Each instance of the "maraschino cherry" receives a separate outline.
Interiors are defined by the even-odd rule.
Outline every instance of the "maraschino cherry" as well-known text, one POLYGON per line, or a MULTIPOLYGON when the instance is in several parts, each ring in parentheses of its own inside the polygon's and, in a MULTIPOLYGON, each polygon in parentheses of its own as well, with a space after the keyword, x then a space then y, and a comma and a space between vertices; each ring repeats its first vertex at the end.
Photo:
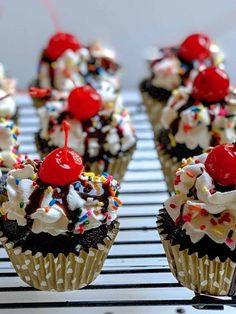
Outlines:
POLYGON ((229 91, 229 78, 225 71, 217 67, 213 66, 207 68, 199 73, 196 77, 193 83, 193 90, 192 94, 194 98, 208 102, 215 102, 223 100, 227 95, 229 91))
POLYGON ((52 36, 49 41, 46 49, 45 52, 48 57, 52 61, 56 61, 65 51, 69 49, 75 52, 81 48, 81 44, 79 42, 76 37, 71 34, 63 32, 58 32, 52 36))
POLYGON ((207 58, 210 57, 211 53, 210 48, 211 43, 210 39, 206 35, 197 33, 189 36, 182 42, 179 48, 178 54, 180 58, 181 58, 185 61, 189 62, 193 62, 194 60, 201 61, 202 61, 207 58))
POLYGON ((71 183, 77 180, 83 170, 83 165, 81 156, 77 152, 70 148, 68 148, 68 133, 71 126, 65 121, 63 121, 63 127, 65 135, 65 143, 63 148, 56 149, 49 154, 44 160, 41 165, 39 172, 39 177, 42 182, 52 185, 63 186, 71 183))
POLYGON ((219 185, 226 186, 236 185, 236 143, 232 144, 222 144, 215 147, 211 150, 205 162, 205 168, 208 173, 219 185))
POLYGON ((45 98, 50 97, 52 92, 51 89, 47 89, 34 87, 30 87, 29 90, 29 94, 32 98, 33 97, 41 99, 45 98))
POLYGON ((83 85, 85 86, 75 87, 70 93, 68 99, 68 110, 73 116, 75 118, 81 121, 89 119, 97 114, 101 108, 102 102, 100 95, 96 92, 96 90, 91 87, 87 85, 83 85))

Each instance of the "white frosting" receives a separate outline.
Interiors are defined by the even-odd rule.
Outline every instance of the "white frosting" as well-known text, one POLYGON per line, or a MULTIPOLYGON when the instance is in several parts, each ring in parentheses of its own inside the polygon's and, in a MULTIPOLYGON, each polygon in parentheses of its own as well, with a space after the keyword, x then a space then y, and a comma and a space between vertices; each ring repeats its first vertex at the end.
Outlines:
POLYGON ((180 109, 185 106, 189 99, 191 92, 191 87, 181 87, 174 91, 162 113, 161 119, 161 123, 164 128, 171 131, 171 125, 175 119, 179 118, 176 134, 172 134, 176 143, 185 144, 187 148, 192 150, 199 146, 203 149, 207 148, 211 144, 211 140, 215 141, 216 136, 218 139, 217 144, 224 143, 232 143, 235 139, 236 116, 228 117, 229 114, 235 114, 235 110, 236 108, 229 110, 227 104, 214 103, 208 106, 204 106, 201 102, 197 102, 186 109, 182 110, 180 109), (210 126, 211 131, 208 130, 210 126))
MULTIPOLYGON (((74 119, 68 119, 67 121, 70 125, 70 131, 68 137, 68 146, 76 150, 80 155, 84 155, 85 133, 84 135, 82 127, 81 122, 80 122, 74 119)), ((49 140, 49 145, 58 147, 62 147, 64 144, 64 137, 62 136, 62 132, 61 125, 58 125, 54 126, 53 131, 47 136, 49 140)), ((47 130, 42 131, 47 133, 47 130)), ((41 131, 41 137, 43 133, 41 131)))
POLYGON ((170 197, 165 203, 165 207, 174 222, 181 214, 181 209, 183 205, 183 215, 182 217, 185 222, 182 227, 190 237, 192 242, 195 243, 202 239, 206 233, 215 243, 224 243, 229 246, 233 251, 236 247, 236 234, 235 230, 236 218, 236 190, 224 192, 215 191, 215 186, 213 181, 209 174, 206 172, 204 163, 208 155, 207 153, 202 154, 202 155, 183 161, 184 166, 175 173, 178 179, 175 184, 175 189, 179 194, 170 197), (194 186, 196 189, 196 197, 188 197, 190 191, 194 186), (234 231, 231 238, 229 240, 228 235, 230 230, 234 231), (213 216, 220 213, 219 217, 213 216))
POLYGON ((2 204, 3 209, 8 215, 8 220, 16 220, 19 225, 26 225, 25 212, 25 208, 29 201, 30 196, 33 191, 32 179, 31 179, 34 174, 34 170, 31 165, 27 165, 22 169, 15 169, 10 171, 8 175, 7 184, 7 192, 9 201, 2 204), (17 179, 20 182, 16 182, 17 179))
POLYGON ((83 77, 87 72, 87 62, 89 58, 89 53, 86 48, 82 48, 75 52, 69 49, 64 52, 51 66, 46 62, 42 61, 39 66, 39 71, 38 75, 39 83, 40 87, 45 88, 54 88, 60 91, 68 91, 74 88, 75 84, 77 86, 83 85, 85 81, 83 77), (54 76, 53 77, 53 87, 51 84, 51 80, 50 67, 53 67, 54 76))
POLYGON ((178 131, 175 136, 176 142, 181 143, 185 143, 189 149, 193 149, 198 146, 205 148, 209 146, 210 142, 210 135, 208 130, 208 126, 210 123, 210 118, 207 109, 202 106, 193 106, 181 112, 179 126, 178 131), (200 109, 197 113, 197 119, 195 119, 196 112, 195 109, 200 109))
POLYGON ((5 69, 4 68, 1 62, 0 64, 0 117, 4 118, 8 117, 9 118, 13 117, 16 113, 17 107, 16 103, 13 97, 11 96, 14 94, 15 90, 16 81, 13 79, 6 77, 5 69))
POLYGON ((12 96, 10 95, 5 98, 6 95, 8 95, 7 92, 2 89, 0 89, 0 116, 5 118, 6 117, 12 117, 16 114, 16 110, 17 108, 16 103, 12 96))
POLYGON ((17 127, 15 126, 13 121, 3 119, 0 123, 0 162, 2 167, 11 168, 12 168, 15 163, 17 163, 18 156, 16 155, 18 152, 18 147, 17 136, 19 131, 17 127))
POLYGON ((181 65, 180 62, 177 57, 173 56, 171 57, 167 57, 161 60, 156 62, 152 68, 152 71, 154 76, 152 80, 152 85, 157 87, 166 89, 171 91, 172 90, 178 87, 181 83, 180 69, 181 65))
POLYGON ((111 49, 107 47, 102 46, 101 42, 95 41, 89 47, 90 52, 92 56, 92 57, 97 58, 106 58, 115 62, 116 61, 116 57, 115 52, 111 49))
MULTIPOLYGON (((66 197, 68 208, 66 210, 60 197, 61 188, 55 188, 49 187, 44 189, 42 197, 35 211, 28 217, 26 217, 26 207, 31 201, 34 202, 34 199, 30 200, 31 195, 38 187, 35 181, 37 177, 32 164, 24 164, 23 168, 11 170, 8 175, 7 182, 8 201, 2 204, 3 208, 9 220, 16 220, 18 224, 23 226, 27 224, 27 218, 32 219, 33 223, 31 229, 33 233, 47 232, 54 236, 61 234, 65 234, 68 230, 69 219, 66 214, 68 210, 73 211, 80 209, 80 213, 78 217, 78 221, 75 225, 73 233, 83 233, 84 231, 99 227, 103 223, 109 224, 117 218, 117 209, 121 202, 115 197, 108 195, 108 204, 106 208, 104 203, 84 192, 83 200, 75 188, 77 184, 83 185, 84 180, 94 185, 95 196, 103 195, 104 201, 106 201, 106 197, 103 193, 102 182, 108 180, 103 176, 96 176, 92 173, 83 173, 80 180, 83 180, 69 186, 69 191, 66 197), (58 197, 54 198, 54 193, 56 189, 58 197), (106 210, 103 214, 104 208, 106 210)), ((113 178, 110 182, 108 187, 115 193, 118 188, 117 182, 113 178)))
POLYGON ((84 84, 84 80, 83 78, 79 73, 79 67, 80 57, 78 52, 75 52, 71 50, 66 50, 62 56, 58 58, 57 62, 57 66, 55 67, 54 82, 54 87, 59 90, 65 90, 65 91, 73 89, 75 86, 80 86, 84 84))
MULTIPOLYGON (((88 151, 90 157, 97 157, 102 148, 107 152, 115 155, 120 151, 125 152, 135 144, 136 140, 130 118, 128 112, 122 107, 120 97, 116 101, 115 108, 111 109, 109 105, 107 109, 104 107, 99 113, 99 114, 91 118, 91 126, 87 132, 87 134, 83 129, 83 123, 75 119, 67 119, 67 121, 71 127, 68 139, 68 145, 83 156, 85 153, 85 142, 87 139, 88 151), (103 143, 99 143, 98 140, 99 136, 94 137, 93 134, 97 129, 101 134, 102 137, 105 132, 105 138, 103 143), (101 122, 105 117, 109 124, 102 127, 101 122), (112 119, 107 119, 110 115, 112 119), (88 134, 88 139, 85 138, 88 134)), ((50 146, 62 147, 64 144, 64 137, 62 136, 62 125, 57 123, 57 119, 64 110, 66 110, 67 102, 59 101, 49 102, 38 110, 41 123, 41 129, 40 134, 41 138, 47 140, 50 146), (54 127, 49 129, 49 121, 54 121, 54 127)))

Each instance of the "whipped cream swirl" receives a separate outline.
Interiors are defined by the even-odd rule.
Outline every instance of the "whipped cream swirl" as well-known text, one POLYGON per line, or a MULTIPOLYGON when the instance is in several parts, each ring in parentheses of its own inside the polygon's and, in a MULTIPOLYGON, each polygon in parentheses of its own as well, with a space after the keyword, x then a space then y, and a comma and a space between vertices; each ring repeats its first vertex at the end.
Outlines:
POLYGON ((188 149, 192 150, 200 146, 203 150, 211 145, 217 145, 223 143, 232 143, 235 139, 236 117, 234 108, 234 112, 228 108, 228 104, 223 100, 219 102, 206 105, 202 102, 193 99, 191 95, 191 87, 185 87, 181 86, 180 88, 174 91, 162 113, 161 119, 161 123, 164 129, 168 130, 171 138, 171 146, 176 146, 176 144, 185 144, 188 149))
POLYGON ((28 226, 34 234, 45 232, 54 236, 67 233, 81 234, 88 230, 98 227, 103 224, 109 224, 117 218, 117 213, 118 207, 122 204, 117 196, 119 188, 118 182, 106 173, 97 176, 93 173, 82 173, 77 181, 66 186, 55 187, 43 184, 37 177, 38 169, 41 164, 28 160, 23 163, 18 164, 15 168, 9 172, 7 180, 7 191, 9 200, 2 205, 4 213, 9 220, 16 220, 19 226, 28 226))
POLYGON ((205 153, 204 154, 184 160, 181 168, 176 172, 175 187, 176 195, 171 196, 165 203, 165 208, 172 219, 176 224, 180 224, 181 228, 186 231, 186 234, 190 236, 191 242, 196 243, 199 241, 206 235, 218 244, 225 244, 233 251, 236 247, 236 234, 235 230, 236 222, 236 190, 232 190, 224 192, 218 191, 212 178, 206 171, 205 166, 205 162, 208 155, 209 154, 205 153))

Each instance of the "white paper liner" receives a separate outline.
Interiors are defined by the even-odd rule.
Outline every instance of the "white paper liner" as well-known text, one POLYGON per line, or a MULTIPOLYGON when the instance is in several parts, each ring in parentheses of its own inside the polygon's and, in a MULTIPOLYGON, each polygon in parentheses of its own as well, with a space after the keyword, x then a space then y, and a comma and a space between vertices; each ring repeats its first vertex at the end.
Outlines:
POLYGON ((160 149, 158 143, 156 144, 157 150, 157 151, 161 165, 164 175, 165 179, 169 192, 173 192, 174 190, 174 184, 176 172, 176 170, 180 167, 181 163, 181 162, 176 161, 174 157, 173 159, 169 154, 165 153, 163 149, 160 149))
MULTIPOLYGON (((228 257, 224 263, 217 257, 211 261, 207 255, 199 259, 198 253, 192 253, 190 256, 187 249, 180 251, 180 245, 171 245, 170 241, 167 239, 167 235, 162 234, 163 230, 157 221, 158 225, 157 230, 158 230, 166 255, 172 273, 180 283, 181 285, 190 289, 198 293, 206 294, 216 296, 227 296, 232 294, 231 290, 233 282, 235 279, 236 264, 228 257)), ((162 218, 158 216, 160 221, 162 218)))
POLYGON ((86 286, 94 280, 100 273, 106 258, 119 230, 119 224, 117 223, 104 239, 104 244, 98 244, 97 249, 93 248, 90 248, 88 253, 82 250, 80 251, 78 255, 71 253, 67 256, 61 253, 56 257, 50 253, 43 257, 41 252, 36 253, 34 256, 30 250, 23 252, 20 247, 13 248, 13 242, 7 242, 7 238, 3 236, 0 239, 16 271, 22 280, 36 289, 48 291, 58 291, 77 290, 86 286))
POLYGON ((151 97, 147 92, 143 92, 141 93, 142 95, 143 103, 146 109, 146 112, 148 116, 154 131, 156 133, 158 127, 159 127, 161 115, 163 109, 166 105, 167 102, 165 101, 160 101, 156 99, 151 97))

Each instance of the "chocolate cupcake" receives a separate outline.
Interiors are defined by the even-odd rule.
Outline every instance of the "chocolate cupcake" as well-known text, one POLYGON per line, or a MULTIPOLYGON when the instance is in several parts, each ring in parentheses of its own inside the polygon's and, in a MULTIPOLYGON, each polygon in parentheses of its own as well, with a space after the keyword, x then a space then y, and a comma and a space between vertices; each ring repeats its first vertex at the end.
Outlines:
POLYGON ((235 188, 236 184, 236 151, 235 144, 222 144, 208 150, 208 152, 192 158, 184 162, 181 168, 176 172, 175 187, 175 195, 172 196, 165 202, 164 207, 160 212, 157 219, 158 229, 172 273, 182 285, 198 293, 203 293, 212 295, 231 296, 236 295, 236 234, 235 230, 236 222, 235 208, 236 192, 235 188))
POLYGON ((86 171, 101 172, 108 172, 120 181, 124 175, 135 148, 136 139, 128 112, 122 105, 118 91, 110 86, 111 82, 102 81, 101 85, 97 86, 97 91, 88 85, 74 88, 66 101, 48 101, 45 106, 38 110, 41 122, 41 129, 36 135, 36 143, 39 151, 43 157, 57 147, 62 146, 62 124, 64 120, 68 121, 71 126, 71 131, 69 137, 69 146, 76 150, 82 156, 86 171))
MULTIPOLYGON (((67 147, 67 136, 66 134, 64 147, 54 150, 42 161, 25 160, 8 173, 7 182, 7 189, 9 200, 3 204, 2 216, 0 220, 1 240, 7 252, 16 271, 23 280, 33 287, 41 290, 56 291, 74 290, 84 287, 95 279, 100 272, 112 244, 118 232, 117 210, 121 202, 118 197, 119 185, 115 179, 106 173, 99 175, 83 172, 82 160, 78 153, 67 147)), ((63 128, 68 132, 68 126, 65 121, 63 128)))
POLYGON ((163 111, 161 119, 161 127, 158 131, 156 136, 157 142, 157 149, 169 190, 173 192, 173 187, 175 172, 180 165, 182 159, 190 157, 203 152, 207 147, 216 145, 222 143, 231 143, 235 138, 236 116, 235 117, 236 108, 233 103, 235 97, 229 92, 229 80, 227 74, 221 69, 214 67, 209 67, 198 74, 193 83, 193 88, 187 87, 181 87, 174 91, 166 106, 163 111))
POLYGON ((192 81, 198 72, 206 67, 214 65, 222 65, 223 57, 219 51, 219 49, 205 34, 193 34, 189 36, 178 46, 168 48, 164 48, 159 50, 156 49, 152 52, 148 61, 151 74, 148 78, 142 81, 139 87, 142 95, 144 104, 151 123, 155 131, 159 123, 161 112, 171 95, 172 91, 182 85, 191 85, 192 81))

